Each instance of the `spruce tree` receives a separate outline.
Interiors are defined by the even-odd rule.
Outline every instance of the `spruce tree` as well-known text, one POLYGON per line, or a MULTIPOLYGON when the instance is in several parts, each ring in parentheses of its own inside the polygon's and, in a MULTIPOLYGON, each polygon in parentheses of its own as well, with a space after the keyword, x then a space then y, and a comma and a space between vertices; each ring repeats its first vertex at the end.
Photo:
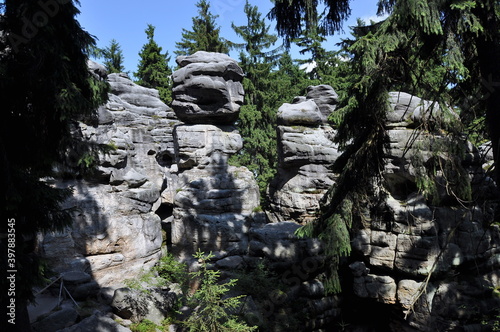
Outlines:
POLYGON ((331 74, 330 66, 334 67, 334 59, 333 52, 328 52, 321 44, 327 40, 321 28, 317 26, 310 26, 310 29, 304 29, 299 37, 294 39, 293 41, 300 49, 299 53, 303 55, 308 53, 310 58, 298 60, 299 64, 313 65, 313 67, 309 72, 309 76, 311 80, 317 80, 319 81, 324 80, 327 75, 331 74))
POLYGON ((228 43, 226 40, 220 37, 220 27, 218 27, 215 21, 218 15, 213 15, 210 11, 210 3, 206 0, 200 0, 196 5, 198 8, 198 16, 192 18, 193 25, 191 31, 182 28, 182 41, 176 43, 177 50, 173 52, 177 55, 189 55, 194 53, 197 51, 201 51, 225 53, 229 53, 228 43))
MULTIPOLYGON (((1 256, 0 261, 4 271, 15 270, 16 278, 15 294, 17 315, 16 325, 9 324, 9 331, 28 331, 29 327, 23 326, 23 322, 30 324, 22 314, 26 301, 33 299, 32 287, 41 281, 41 268, 34 252, 37 233, 61 230, 72 222, 70 211, 62 209, 61 204, 71 193, 71 188, 55 188, 47 179, 54 175, 54 167, 56 163, 65 161, 69 151, 91 152, 73 134, 77 119, 91 124, 96 122, 96 109, 107 98, 107 85, 88 72, 86 51, 94 42, 93 38, 83 30, 75 18, 80 13, 72 1, 41 9, 39 2, 24 0, 6 0, 0 20, 0 95, 2 102, 3 116, 0 133, 0 178, 2 217, 0 233, 16 235, 0 239, 1 256), (15 257, 7 256, 8 239, 15 239, 15 257), (46 13, 47 20, 34 22, 44 16, 40 13, 46 13)), ((2 307, 6 308, 8 280, 2 277, 2 307)))
MULTIPOLYGON (((337 161, 335 167, 341 173, 336 185, 326 196, 319 220, 305 226, 298 232, 302 235, 319 237, 326 243, 325 252, 330 257, 329 278, 325 285, 328 291, 339 291, 340 287, 337 271, 340 258, 350 253, 349 230, 353 227, 359 227, 370 205, 370 197, 374 195, 369 189, 380 180, 384 163, 383 147, 386 142, 384 122, 388 106, 387 95, 388 89, 396 88, 419 94, 426 99, 436 101, 443 105, 459 101, 455 92, 458 88, 466 97, 479 93, 480 97, 475 99, 475 104, 483 107, 497 166, 499 159, 498 151, 500 132, 496 128, 500 120, 500 113, 495 105, 500 104, 500 83, 500 64, 497 59, 500 54, 500 8, 497 1, 470 1, 466 2, 397 0, 399 1, 379 1, 379 12, 387 11, 392 14, 383 22, 356 29, 357 39, 350 46, 353 81, 339 111, 340 117, 338 132, 336 139, 344 153, 337 161)), ((277 0, 271 15, 278 20, 277 26, 281 34, 289 38, 296 38, 302 32, 301 15, 311 9, 314 13, 313 0, 295 1, 277 0)), ((337 12, 336 16, 326 17, 324 23, 332 32, 340 27, 340 23, 349 13, 348 1, 322 0, 328 13, 337 12)), ((461 125, 450 126, 444 121, 434 126, 425 126, 425 130, 444 130, 454 136, 456 144, 461 145, 461 125)), ((470 202, 470 189, 449 180, 447 187, 460 201, 470 202)), ((461 109, 461 116, 469 114, 474 108, 469 104, 461 109)), ((454 146, 450 145, 443 153, 450 154, 454 146)), ((459 171, 462 166, 458 163, 452 166, 459 171)), ((498 166, 494 175, 498 178, 498 166)), ((425 186, 422 191, 427 194, 425 186)), ((310 25, 316 22, 305 22, 310 25)))
POLYGON ((121 48, 120 44, 114 39, 110 40, 110 45, 100 50, 100 54, 104 60, 103 63, 109 73, 118 73, 125 72, 125 69, 123 65, 124 57, 121 48))
POLYGON ((256 6, 251 6, 247 0, 244 10, 247 17, 247 26, 236 26, 233 22, 232 26, 237 35, 243 39, 244 43, 233 46, 241 49, 240 56, 240 65, 245 73, 243 84, 245 91, 245 99, 241 111, 238 126, 244 141, 243 150, 232 158, 232 162, 249 168, 256 176, 260 189, 263 194, 269 181, 274 175, 276 171, 277 155, 275 124, 279 98, 273 97, 272 70, 276 63, 278 49, 268 50, 277 40, 276 36, 269 33, 270 27, 261 16, 256 6))
POLYGON ((172 72, 168 64, 170 59, 168 52, 162 54, 162 47, 159 46, 154 39, 154 35, 155 27, 149 23, 146 32, 148 41, 142 48, 141 52, 139 53, 140 59, 137 72, 133 74, 138 78, 136 83, 145 87, 157 89, 160 95, 160 99, 167 104, 171 102, 171 87, 172 85, 170 75, 171 77, 172 72))

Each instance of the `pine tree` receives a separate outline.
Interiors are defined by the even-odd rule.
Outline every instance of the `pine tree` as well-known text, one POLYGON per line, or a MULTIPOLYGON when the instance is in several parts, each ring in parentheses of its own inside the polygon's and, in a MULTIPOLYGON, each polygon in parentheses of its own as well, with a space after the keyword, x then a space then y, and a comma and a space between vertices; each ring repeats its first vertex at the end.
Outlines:
MULTIPOLYGON (((97 109, 107 96, 107 85, 90 74, 87 68, 87 55, 83 52, 95 43, 93 38, 83 30, 75 18, 79 12, 72 1, 45 9, 57 14, 46 20, 44 25, 32 23, 38 17, 42 17, 39 2, 24 0, 5 0, 4 14, 0 18, 0 81, 0 97, 2 101, 3 116, 0 133, 0 178, 2 217, 0 233, 4 234, 13 233, 7 229, 15 229, 15 260, 7 261, 7 238, 0 239, 2 269, 16 270, 16 285, 17 325, 9 325, 12 331, 26 331, 22 324, 26 317, 20 316, 26 301, 33 298, 32 288, 41 278, 40 266, 34 251, 36 233, 61 230, 72 222, 70 211, 61 209, 61 204, 71 193, 70 188, 55 188, 45 180, 52 175, 55 163, 64 162, 68 151, 75 151, 75 146, 84 147, 73 134, 75 120, 83 120, 89 123, 95 123, 97 109)), ((2 307, 8 301, 6 287, 7 280, 2 278, 2 307)))
POLYGON ((154 41, 154 34, 155 28, 153 25, 149 24, 145 32, 147 36, 148 41, 142 48, 141 52, 139 53, 140 59, 137 72, 133 74, 138 78, 136 83, 145 87, 157 89, 160 95, 160 99, 167 104, 171 102, 171 87, 172 85, 170 75, 171 77, 172 72, 168 64, 170 60, 168 53, 168 51, 162 55, 162 48, 154 41))
POLYGON ((243 150, 232 158, 232 162, 249 168, 256 176, 261 192, 264 192, 270 179, 275 175, 277 159, 276 132, 275 127, 278 98, 274 96, 271 73, 276 61, 279 49, 268 50, 277 40, 277 36, 269 34, 270 27, 261 16, 256 6, 251 6, 247 0, 244 11, 247 16, 247 26, 236 26, 233 22, 232 26, 237 35, 243 39, 244 43, 233 46, 241 49, 240 56, 240 65, 245 73, 243 84, 245 92, 244 104, 241 109, 238 127, 244 141, 243 150))
POLYGON ((191 31, 184 29, 182 31, 182 41, 176 43, 177 50, 173 52, 177 55, 189 55, 194 53, 197 51, 201 51, 225 53, 229 53, 228 42, 224 39, 220 37, 220 27, 217 26, 215 21, 218 15, 213 15, 210 11, 210 3, 205 0, 201 0, 195 5, 199 8, 197 17, 192 18, 193 25, 191 31))
POLYGON ((124 58, 123 53, 119 44, 114 38, 110 42, 109 46, 105 47, 106 48, 100 50, 100 54, 104 60, 103 63, 109 73, 118 73, 125 72, 125 69, 123 65, 124 58))

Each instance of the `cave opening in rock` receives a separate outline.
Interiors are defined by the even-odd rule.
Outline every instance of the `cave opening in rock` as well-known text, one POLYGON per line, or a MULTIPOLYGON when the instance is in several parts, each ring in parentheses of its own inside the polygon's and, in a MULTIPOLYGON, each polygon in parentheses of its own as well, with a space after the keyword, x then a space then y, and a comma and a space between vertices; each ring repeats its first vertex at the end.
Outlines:
POLYGON ((168 167, 172 166, 173 162, 173 157, 166 151, 161 151, 163 152, 159 152, 156 156, 156 159, 159 165, 163 167, 168 167))

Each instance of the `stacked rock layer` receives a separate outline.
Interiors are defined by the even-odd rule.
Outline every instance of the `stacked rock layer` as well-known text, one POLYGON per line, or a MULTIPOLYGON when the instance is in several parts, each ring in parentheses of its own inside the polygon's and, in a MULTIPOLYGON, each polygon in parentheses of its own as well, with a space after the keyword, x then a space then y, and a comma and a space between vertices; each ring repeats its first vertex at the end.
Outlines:
POLYGON ((223 54, 198 52, 190 56, 178 57, 177 62, 181 68, 174 73, 174 100, 172 105, 177 117, 187 123, 175 127, 173 134, 175 145, 175 161, 179 168, 178 188, 175 193, 172 226, 172 246, 178 254, 192 254, 198 249, 215 252, 220 251, 239 253, 245 252, 248 244, 247 236, 248 218, 259 204, 259 194, 258 187, 252 173, 246 167, 235 167, 228 164, 228 158, 242 148, 242 139, 233 124, 238 119, 239 109, 243 101, 243 89, 241 84, 243 73, 237 62, 223 54))
POLYGON ((327 118, 335 109, 337 102, 337 93, 328 85, 308 86, 306 97, 297 97, 292 104, 285 103, 279 108, 277 116, 278 120, 277 134, 278 140, 278 171, 268 190, 271 208, 269 216, 273 222, 289 220, 304 224, 314 219, 318 209, 320 200, 324 194, 334 183, 335 175, 329 169, 339 155, 336 144, 332 141, 336 131, 327 122, 327 118))

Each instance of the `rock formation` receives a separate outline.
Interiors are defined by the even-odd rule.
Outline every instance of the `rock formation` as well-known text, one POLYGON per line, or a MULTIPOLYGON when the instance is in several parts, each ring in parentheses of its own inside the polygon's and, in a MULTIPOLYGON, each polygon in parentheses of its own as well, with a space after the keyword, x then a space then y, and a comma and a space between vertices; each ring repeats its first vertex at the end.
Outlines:
POLYGON ((354 278, 353 291, 359 298, 370 298, 378 302, 395 305, 401 312, 407 314, 410 325, 420 331, 451 331, 459 327, 465 330, 477 328, 481 315, 490 315, 500 307, 500 300, 491 293, 500 286, 500 250, 499 246, 500 234, 498 226, 492 225, 492 207, 488 200, 493 192, 492 184, 485 178, 478 152, 466 143, 461 161, 469 173, 460 181, 472 181, 475 194, 484 192, 472 202, 457 203, 448 188, 438 189, 438 196, 434 204, 417 193, 416 176, 418 166, 414 161, 416 155, 421 159, 423 167, 431 166, 440 143, 448 143, 446 136, 417 132, 415 128, 424 121, 435 121, 428 115, 441 111, 433 103, 405 93, 394 92, 389 95, 392 109, 388 114, 387 131, 390 141, 387 151, 387 162, 385 172, 384 202, 370 224, 358 232, 353 241, 354 257, 358 257, 350 266, 354 278))
MULTIPOLYGON (((367 324, 389 327, 394 331, 411 330, 406 323, 380 318, 389 316, 389 309, 399 313, 402 318, 407 313, 409 326, 420 331, 451 331, 459 327, 465 330, 473 330, 481 326, 481 317, 496 317, 500 303, 496 291, 500 286, 500 268, 499 227, 492 224, 493 206, 489 200, 494 199, 495 184, 483 173, 491 161, 487 145, 482 147, 483 154, 465 141, 460 148, 461 155, 447 157, 439 151, 440 147, 450 144, 450 139, 445 135, 416 130, 421 125, 431 125, 442 112, 450 112, 443 118, 457 120, 452 110, 443 110, 436 104, 405 93, 393 92, 389 94, 391 109, 387 115, 386 129, 389 140, 384 175, 384 187, 376 191, 381 195, 383 203, 371 213, 371 222, 356 232, 352 243, 353 251, 349 265, 352 282, 346 282, 343 291, 352 307, 341 306, 346 312, 368 317, 367 324), (447 158, 453 158, 464 166, 467 172, 460 181, 471 182, 476 204, 466 202, 458 203, 449 187, 444 186, 446 174, 438 169, 437 193, 432 203, 418 193, 416 181, 418 176, 426 172, 437 162, 445 163, 447 158)), ((335 180, 335 175, 327 169, 339 155, 331 139, 335 131, 321 123, 316 101, 301 97, 292 104, 285 104, 278 110, 279 171, 269 190, 273 217, 276 221, 291 220, 301 223, 313 218, 323 193, 335 180)), ((302 260, 321 255, 321 247, 317 246, 316 253, 306 253, 302 260)), ((276 251, 293 256, 294 251, 292 246, 276 251)), ((250 253, 258 251, 258 243, 251 242, 250 253)), ((321 281, 308 279, 307 283, 312 283, 321 286, 321 281)), ((272 257, 273 251, 268 248, 262 250, 272 257)), ((310 87, 308 96, 318 88, 310 87)), ((485 319, 482 324, 495 324, 485 319)), ((327 98, 326 105, 335 99, 327 98)), ((315 248, 309 244, 304 248, 315 248)))
POLYGON ((238 119, 239 107, 243 100, 243 89, 241 84, 243 73, 237 62, 223 54, 198 52, 190 56, 178 57, 177 62, 181 68, 174 73, 174 99, 172 105, 178 117, 189 124, 177 125, 173 133, 175 145, 175 162, 178 167, 178 186, 173 200, 174 206, 171 230, 173 248, 178 253, 193 254, 198 248, 205 251, 225 251, 235 254, 245 253, 248 242, 247 236, 248 218, 259 204, 259 196, 258 187, 252 173, 246 167, 236 167, 228 164, 228 158, 242 149, 242 139, 233 124, 238 119))
MULTIPOLYGON (((99 124, 95 127, 80 124, 79 131, 84 138, 93 143, 109 145, 111 152, 100 155, 97 174, 83 179, 70 179, 64 174, 64 180, 59 180, 54 184, 63 187, 72 186, 74 191, 73 196, 66 202, 65 207, 75 209, 73 226, 65 232, 45 235, 41 243, 41 250, 56 272, 75 271, 84 271, 91 273, 93 277, 101 286, 120 283, 127 278, 134 278, 140 271, 153 265, 159 257, 162 241, 160 217, 155 213, 161 203, 160 193, 166 184, 174 153, 174 148, 172 132, 175 124, 179 123, 171 109, 159 100, 158 91, 138 86, 122 74, 110 74, 106 78, 111 88, 108 103, 99 109, 99 124)), ((104 79, 105 68, 91 62, 90 70, 104 79)), ((63 173, 67 170, 59 170, 63 173)))
POLYGON ((271 208, 270 219, 276 221, 292 220, 302 224, 314 219, 321 199, 326 191, 334 183, 335 175, 329 169, 339 155, 336 145, 332 141, 336 131, 326 123, 328 115, 334 111, 337 101, 337 95, 331 87, 326 85, 308 87, 307 97, 296 97, 293 104, 286 103, 279 108, 277 116, 278 122, 278 172, 268 191, 271 208))
MULTIPOLYGON (((316 239, 298 239, 294 233, 301 225, 315 218, 320 199, 337 178, 329 168, 340 154, 332 140, 336 131, 325 122, 330 113, 335 111, 337 96, 331 87, 324 85, 309 87, 307 95, 281 107, 278 112, 279 170, 269 189, 270 211, 259 212, 259 189, 249 169, 229 165, 228 158, 242 148, 242 139, 234 125, 243 99, 242 72, 235 61, 222 54, 198 52, 190 56, 178 58, 179 70, 174 73, 174 112, 159 100, 157 91, 138 86, 122 74, 112 74, 106 77, 111 87, 108 103, 99 109, 99 124, 94 127, 81 124, 75 132, 92 143, 109 145, 111 152, 100 155, 97 173, 83 177, 61 168, 55 186, 73 186, 74 194, 64 207, 75 209, 74 225, 64 232, 40 236, 40 250, 56 272, 60 272, 71 293, 82 299, 94 293, 99 286, 122 285, 124 279, 134 278, 154 264, 160 255, 163 228, 168 247, 186 262, 197 249, 216 254, 211 264, 222 272, 223 277, 232 278, 236 269, 252 275, 264 261, 277 287, 259 297, 246 294, 244 311, 261 327, 273 320, 268 330, 279 330, 277 321, 287 330, 320 331, 335 325, 337 318, 351 316, 352 329, 362 330, 360 318, 365 316, 382 329, 390 325, 393 331, 423 331, 480 330, 483 315, 492 315, 500 306, 497 295, 500 287, 500 227, 491 224, 492 206, 489 201, 495 186, 482 169, 492 161, 487 144, 477 150, 465 142, 459 160, 467 170, 466 178, 480 199, 460 205, 446 187, 439 187, 435 202, 430 202, 417 192, 417 175, 445 157, 436 153, 436 146, 449 142, 447 136, 415 130, 422 123, 432 123, 434 114, 445 112, 431 102, 403 93, 390 93, 391 109, 387 115, 388 143, 383 188, 378 188, 382 204, 372 211, 371 222, 353 232, 353 254, 342 264, 343 296, 325 296, 321 277, 324 260, 322 247, 316 239), (400 318, 407 314, 410 327, 402 320, 393 319, 393 312, 400 318), (301 326, 294 326, 291 319, 298 312, 301 326)), ((170 305, 174 298, 169 292, 147 296, 137 305, 135 292, 102 288, 100 293, 114 303, 114 312, 138 320, 151 316, 134 310, 146 307, 158 323, 168 308, 156 307, 158 296, 165 296, 160 301, 170 305)), ((118 330, 126 330, 105 316, 95 314, 66 330, 73 331, 98 324, 118 330)), ((39 322, 38 328, 43 331, 62 315, 56 312, 39 322)), ((73 307, 64 309, 68 324, 78 321, 78 312, 73 307)), ((90 70, 103 80, 106 75, 102 66, 91 63, 90 70)))
POLYGON ((186 123, 221 124, 232 125, 238 119, 239 109, 243 102, 244 91, 241 83, 243 76, 243 72, 238 63, 225 54, 217 54, 200 51, 192 55, 178 57, 177 62, 181 68, 173 74, 173 99, 172 106, 180 120, 186 123))

